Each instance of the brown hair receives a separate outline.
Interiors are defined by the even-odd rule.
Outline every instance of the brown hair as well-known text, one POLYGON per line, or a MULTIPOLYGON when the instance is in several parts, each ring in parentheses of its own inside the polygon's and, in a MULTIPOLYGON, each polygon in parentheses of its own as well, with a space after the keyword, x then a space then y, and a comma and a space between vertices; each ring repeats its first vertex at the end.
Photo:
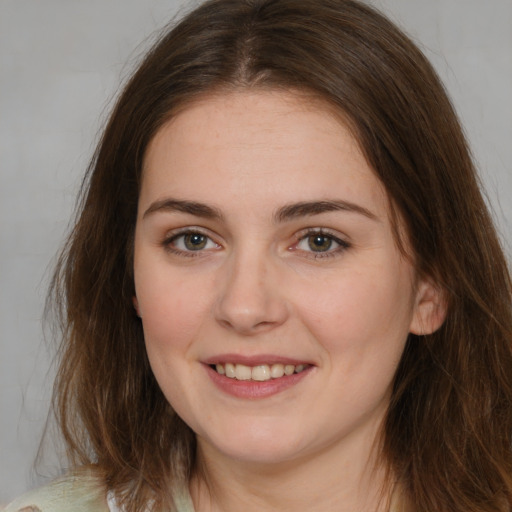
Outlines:
POLYGON ((74 464, 96 463, 108 486, 123 498, 127 511, 141 510, 153 499, 158 507, 169 506, 171 484, 189 479, 194 463, 195 436, 168 405, 153 376, 146 356, 140 320, 133 310, 132 246, 144 152, 155 133, 174 112, 202 94, 215 90, 250 87, 297 89, 313 93, 336 108, 349 122, 371 167, 387 189, 393 208, 404 221, 419 274, 434 281, 444 292, 449 311, 444 325, 431 336, 410 336, 394 382, 393 395, 383 430, 382 453, 393 479, 400 485, 404 510, 433 511, 505 511, 512 507, 512 352, 511 284, 506 262, 482 196, 464 136, 445 92, 430 64, 414 44, 381 14, 359 2, 348 0, 210 0, 188 15, 150 51, 121 94, 90 167, 83 190, 77 221, 58 265, 52 288, 64 331, 61 364, 55 390, 55 407, 74 464))

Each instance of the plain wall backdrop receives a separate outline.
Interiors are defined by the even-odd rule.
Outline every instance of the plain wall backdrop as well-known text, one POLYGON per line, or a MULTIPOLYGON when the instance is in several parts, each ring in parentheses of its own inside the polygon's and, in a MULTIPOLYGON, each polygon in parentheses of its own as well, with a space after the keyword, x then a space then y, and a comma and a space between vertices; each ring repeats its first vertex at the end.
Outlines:
MULTIPOLYGON (((198 2, 177 0, 0 0, 0 414, 0 505, 58 471, 56 457, 49 457, 36 474, 32 467, 47 414, 52 383, 51 346, 43 341, 41 320, 50 269, 67 228, 82 175, 92 154, 100 130, 120 84, 129 74, 140 56, 153 40, 154 33, 179 12, 185 11, 198 2)), ((440 74, 462 119, 510 259, 512 237, 512 0, 372 0, 419 43, 440 74)))

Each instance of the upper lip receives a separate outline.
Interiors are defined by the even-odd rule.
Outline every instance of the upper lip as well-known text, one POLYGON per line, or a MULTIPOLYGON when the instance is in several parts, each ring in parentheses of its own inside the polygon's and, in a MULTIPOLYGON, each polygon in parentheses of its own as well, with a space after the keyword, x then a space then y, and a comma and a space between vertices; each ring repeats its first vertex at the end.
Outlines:
POLYGON ((300 364, 306 365, 307 364, 311 365, 312 363, 308 360, 292 358, 285 356, 270 354, 247 355, 237 354, 221 354, 209 357, 202 361, 203 363, 208 365, 229 363, 234 364, 243 364, 247 366, 271 365, 275 364, 292 365, 296 366, 300 364))

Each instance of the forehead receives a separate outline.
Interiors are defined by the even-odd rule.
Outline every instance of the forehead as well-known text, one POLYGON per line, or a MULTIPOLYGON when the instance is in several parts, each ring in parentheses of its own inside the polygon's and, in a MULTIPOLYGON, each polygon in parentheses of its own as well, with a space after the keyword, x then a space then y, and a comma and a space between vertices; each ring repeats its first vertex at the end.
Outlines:
POLYGON ((290 92, 276 91, 238 91, 208 96, 192 103, 178 113, 159 130, 151 142, 146 153, 140 201, 154 200, 163 194, 193 196, 194 200, 222 201, 240 198, 249 203, 266 202, 273 198, 284 202, 330 198, 334 195, 346 195, 364 202, 366 207, 374 206, 387 210, 384 188, 366 161, 352 132, 330 105, 315 98, 290 92))
POLYGON ((165 144, 169 145, 171 135, 176 142, 175 147, 186 138, 186 147, 198 142, 206 150, 225 142, 233 148, 250 149, 258 150, 259 143, 264 142, 270 151, 280 142, 291 144, 307 137, 311 144, 320 139, 326 143, 336 137, 336 145, 344 144, 344 150, 358 150, 358 142, 349 129, 349 123, 342 111, 317 95, 307 91, 257 88, 252 89, 218 90, 198 97, 178 107, 171 115, 169 119, 157 132, 146 149, 145 165, 147 164, 156 145, 162 146, 161 139, 167 138, 165 144), (268 145, 268 136, 275 137, 275 144, 268 145))

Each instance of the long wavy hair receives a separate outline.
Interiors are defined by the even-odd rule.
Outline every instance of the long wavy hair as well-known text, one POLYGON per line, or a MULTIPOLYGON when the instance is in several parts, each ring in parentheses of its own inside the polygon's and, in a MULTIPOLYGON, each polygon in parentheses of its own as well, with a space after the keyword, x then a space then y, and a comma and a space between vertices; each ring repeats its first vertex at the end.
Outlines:
POLYGON ((141 323, 131 304, 134 293, 132 255, 139 189, 146 147, 160 127, 179 110, 208 92, 251 88, 301 90, 313 94, 335 108, 348 122, 370 166, 386 188, 395 217, 403 222, 419 275, 431 279, 444 291, 448 317, 439 331, 427 336, 410 335, 394 381, 392 396, 382 433, 381 451, 391 479, 400 488, 402 509, 413 511, 487 512, 511 510, 512 502, 512 342, 511 282, 507 264, 481 191, 465 138, 451 104, 434 70, 416 46, 382 14, 354 0, 210 0, 195 9, 173 28, 166 31, 139 66, 120 95, 86 175, 75 224, 58 263, 50 294, 62 328, 61 362, 55 387, 54 405, 73 465, 94 464, 108 488, 114 491, 128 511, 141 511, 151 502, 157 511, 172 508, 171 488, 188 480, 194 468, 195 438, 162 395, 147 360, 141 323))

